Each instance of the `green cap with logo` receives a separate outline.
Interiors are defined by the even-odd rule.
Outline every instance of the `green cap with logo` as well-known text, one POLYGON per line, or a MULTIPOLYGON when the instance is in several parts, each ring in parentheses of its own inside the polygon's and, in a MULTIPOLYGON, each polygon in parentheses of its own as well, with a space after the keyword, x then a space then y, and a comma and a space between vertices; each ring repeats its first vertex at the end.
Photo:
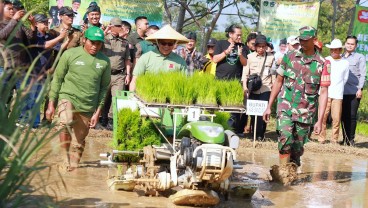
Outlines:
POLYGON ((305 26, 299 29, 300 36, 299 34, 299 39, 304 40, 308 40, 313 37, 316 37, 316 29, 313 27, 309 26, 305 26))
POLYGON ((86 30, 84 34, 85 38, 86 38, 93 41, 99 41, 104 42, 104 31, 100 28, 95 26, 91 26, 93 27, 90 27, 86 30))

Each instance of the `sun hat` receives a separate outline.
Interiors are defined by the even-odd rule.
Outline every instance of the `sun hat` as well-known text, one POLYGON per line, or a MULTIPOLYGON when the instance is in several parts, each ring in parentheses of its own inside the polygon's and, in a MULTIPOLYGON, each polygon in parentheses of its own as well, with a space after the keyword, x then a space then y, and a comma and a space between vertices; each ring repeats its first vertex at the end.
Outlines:
POLYGON ((255 45, 266 43, 265 44, 269 43, 267 41, 267 40, 266 36, 262 35, 258 35, 256 36, 255 45))
POLYGON ((84 34, 85 38, 86 38, 93 41, 97 41, 104 42, 104 31, 100 28, 95 26, 91 26, 93 27, 90 27, 86 30, 84 34))
POLYGON ((184 36, 176 31, 169 25, 166 25, 163 27, 155 33, 145 38, 145 40, 150 41, 154 43, 156 43, 156 40, 160 40, 164 39, 171 40, 176 40, 177 42, 177 44, 181 44, 189 42, 189 40, 184 36))
POLYGON ((330 43, 332 44, 326 44, 326 47, 331 49, 344 48, 344 46, 342 44, 341 40, 337 39, 335 39, 330 43))

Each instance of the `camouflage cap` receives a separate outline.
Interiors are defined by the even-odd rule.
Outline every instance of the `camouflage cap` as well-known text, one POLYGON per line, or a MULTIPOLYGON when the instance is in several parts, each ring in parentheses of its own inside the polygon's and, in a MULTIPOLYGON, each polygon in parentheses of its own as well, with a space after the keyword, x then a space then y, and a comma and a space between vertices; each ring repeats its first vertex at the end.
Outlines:
POLYGON ((299 34, 299 39, 304 40, 309 40, 311 38, 316 36, 316 29, 313 27, 309 26, 305 26, 299 29, 300 36, 299 34))

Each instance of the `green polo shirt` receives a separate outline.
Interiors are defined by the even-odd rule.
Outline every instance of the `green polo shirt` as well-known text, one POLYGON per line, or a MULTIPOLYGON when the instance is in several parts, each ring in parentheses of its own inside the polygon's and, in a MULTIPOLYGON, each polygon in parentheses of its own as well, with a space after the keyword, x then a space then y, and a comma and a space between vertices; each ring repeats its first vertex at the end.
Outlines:
POLYGON ((109 58, 100 52, 93 56, 86 52, 82 46, 78 47, 72 48, 64 52, 59 61, 54 74, 49 95, 51 101, 66 99, 70 101, 77 112, 85 113, 88 116, 92 116, 95 111, 98 107, 103 107, 104 102, 104 98, 110 83, 111 73, 109 58))
POLYGON ((151 72, 155 73, 160 72, 167 72, 177 70, 183 71, 187 72, 187 66, 184 59, 172 51, 168 56, 164 56, 159 52, 157 48, 152 51, 150 51, 142 55, 136 64, 134 68, 133 74, 134 76, 138 76, 146 73, 147 72, 151 72))

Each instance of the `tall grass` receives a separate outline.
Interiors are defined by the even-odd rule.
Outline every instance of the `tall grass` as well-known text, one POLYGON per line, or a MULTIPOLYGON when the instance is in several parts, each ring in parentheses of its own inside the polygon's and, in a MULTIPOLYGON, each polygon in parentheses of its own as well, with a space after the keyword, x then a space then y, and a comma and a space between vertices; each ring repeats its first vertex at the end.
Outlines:
MULTIPOLYGON (((46 190, 47 182, 39 173, 49 167, 45 162, 45 158, 50 154, 37 155, 38 152, 54 137, 56 133, 52 133, 50 129, 45 132, 41 133, 32 129, 32 125, 35 120, 48 88, 50 81, 50 77, 48 77, 40 92, 32 109, 27 111, 23 118, 28 118, 21 121, 25 126, 20 128, 16 124, 19 120, 22 111, 26 105, 32 84, 26 84, 37 60, 34 60, 31 66, 26 71, 17 68, 12 70, 8 69, 0 76, 0 207, 22 207, 33 206, 40 207, 55 206, 55 204, 46 197, 40 200, 33 200, 32 195, 37 191, 46 190), (15 91, 15 96, 13 96, 13 88, 18 80, 23 80, 20 88, 15 91), (41 177, 41 183, 35 184, 36 177, 41 177)), ((4 50, 8 45, 6 44, 0 51, 4 56, 4 50)), ((19 21, 17 28, 23 23, 19 21)), ((12 42, 8 39, 7 43, 12 42)))

